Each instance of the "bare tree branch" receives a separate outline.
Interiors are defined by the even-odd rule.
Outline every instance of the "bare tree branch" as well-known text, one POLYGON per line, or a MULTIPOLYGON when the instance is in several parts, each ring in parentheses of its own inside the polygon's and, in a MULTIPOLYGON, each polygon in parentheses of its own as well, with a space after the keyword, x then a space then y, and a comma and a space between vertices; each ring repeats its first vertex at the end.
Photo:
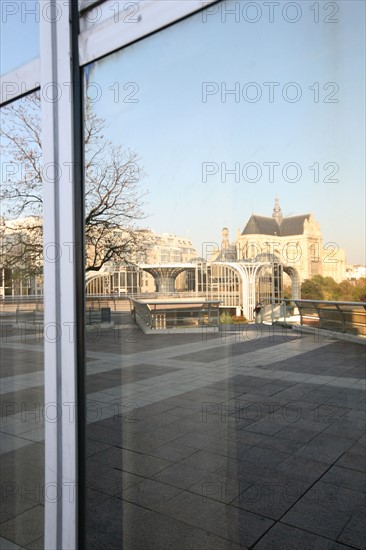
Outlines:
MULTIPOLYGON (((115 145, 104 136, 105 121, 94 114, 91 104, 87 102, 85 112, 85 214, 86 270, 98 271, 108 262, 133 261, 137 254, 146 249, 146 232, 137 230, 136 222, 144 219, 143 200, 147 193, 141 190, 141 182, 145 174, 136 153, 119 145, 115 145)), ((40 93, 34 93, 16 103, 1 110, 1 145, 3 161, 3 174, 0 196, 2 203, 0 230, 0 267, 9 267, 27 272, 38 272, 42 269, 43 239, 42 217, 43 209, 43 187, 45 183, 42 170, 42 148, 40 118, 40 93)))

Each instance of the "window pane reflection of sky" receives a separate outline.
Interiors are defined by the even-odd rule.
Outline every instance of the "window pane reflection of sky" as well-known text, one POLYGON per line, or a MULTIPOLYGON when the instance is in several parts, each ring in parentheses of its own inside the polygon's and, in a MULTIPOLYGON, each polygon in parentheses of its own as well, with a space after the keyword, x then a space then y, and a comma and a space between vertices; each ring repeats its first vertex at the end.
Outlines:
POLYGON ((325 23, 327 13, 319 12, 318 23, 310 2, 302 2, 302 15, 296 23, 289 23, 279 11, 272 24, 263 7, 261 18, 255 23, 248 23, 243 17, 223 16, 222 8, 236 3, 223 3, 215 14, 204 16, 200 13, 147 38, 88 67, 86 73, 95 112, 106 120, 108 137, 114 142, 137 151, 148 176, 144 183, 149 190, 146 224, 155 231, 189 235, 198 251, 202 242, 219 241, 221 227, 228 226, 233 241, 237 228, 241 230, 252 212, 271 216, 275 194, 279 195, 284 216, 312 212, 321 225, 324 242, 333 241, 346 250, 348 262, 362 262, 363 246, 360 237, 363 233, 364 213, 363 201, 364 107, 364 2, 338 2, 337 22, 325 23), (239 177, 223 171, 237 169, 241 171, 239 177), (227 93, 236 86, 240 94, 227 93))
POLYGON ((25 1, 17 0, 8 1, 4 0, 0 2, 1 16, 1 26, 0 30, 1 42, 1 55, 0 60, 1 74, 3 75, 36 58, 39 54, 39 23, 41 17, 49 18, 49 2, 43 2, 40 4, 38 0, 29 0, 25 1))

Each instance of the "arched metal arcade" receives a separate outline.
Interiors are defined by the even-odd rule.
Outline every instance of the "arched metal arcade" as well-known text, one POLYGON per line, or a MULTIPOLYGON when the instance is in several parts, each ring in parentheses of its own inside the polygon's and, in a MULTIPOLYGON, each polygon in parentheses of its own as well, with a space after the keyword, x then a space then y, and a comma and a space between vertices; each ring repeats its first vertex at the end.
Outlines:
MULTIPOLYGON (((298 293, 300 281, 297 272, 293 268, 282 265, 276 256, 268 254, 261 254, 257 258, 250 260, 214 262, 206 262, 202 260, 182 264, 143 264, 139 265, 125 264, 118 266, 107 266, 98 272, 87 273, 86 288, 87 296, 124 295, 143 295, 141 288, 141 281, 143 272, 151 274, 155 281, 155 294, 161 298, 167 295, 171 298, 176 293, 178 299, 175 283, 178 276, 185 272, 189 274, 190 280, 189 296, 203 297, 208 300, 219 300, 221 309, 229 310, 238 315, 243 315, 249 320, 253 319, 255 306, 259 303, 280 303, 283 298, 283 285, 282 280, 284 271, 288 273, 294 282, 294 296, 298 293)), ((184 293, 179 293, 179 298, 183 297, 184 293)))

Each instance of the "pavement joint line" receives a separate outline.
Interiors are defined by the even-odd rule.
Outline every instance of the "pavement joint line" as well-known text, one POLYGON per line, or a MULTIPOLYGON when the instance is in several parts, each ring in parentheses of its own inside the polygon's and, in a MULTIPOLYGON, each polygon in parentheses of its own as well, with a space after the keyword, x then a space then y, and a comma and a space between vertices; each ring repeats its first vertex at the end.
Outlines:
MULTIPOLYGON (((171 367, 172 363, 181 370, 153 377, 160 390, 162 384, 167 386, 165 390, 156 392, 147 385, 145 391, 136 391, 141 389, 137 382, 113 387, 110 391, 94 392, 88 395, 89 401, 105 399, 100 403, 110 407, 119 399, 128 402, 136 400, 138 406, 144 406, 155 403, 171 397, 178 397, 186 392, 206 387, 208 382, 205 372, 211 372, 209 383, 225 381, 231 375, 236 373, 245 374, 270 380, 290 378, 297 375, 302 377, 300 382, 331 386, 333 381, 335 386, 349 388, 354 388, 360 380, 355 378, 344 378, 340 381, 337 377, 332 377, 321 375, 305 374, 282 370, 276 370, 250 365, 251 362, 257 363, 259 358, 267 365, 278 362, 280 357, 282 360, 301 355, 328 345, 330 343, 316 343, 308 340, 304 345, 288 349, 289 342, 282 342, 275 344, 276 347, 281 346, 277 353, 273 353, 272 346, 262 349, 215 361, 210 364, 199 362, 176 360, 177 346, 166 349, 165 358, 160 357, 161 349, 154 351, 160 356, 152 360, 151 352, 139 352, 128 355, 128 367, 141 363, 141 353, 144 357, 149 354, 149 366, 166 366, 171 367), (196 371, 184 377, 188 380, 196 379, 195 383, 182 383, 182 370, 192 370, 196 371), (249 366, 241 366, 245 355, 245 361, 249 366), (228 365, 227 359, 231 359, 228 365), (169 389, 173 383, 174 387, 169 389)), ((1 381, 12 381, 16 380, 31 383, 33 379, 43 375, 43 371, 37 371, 31 375, 17 375, 13 377, 7 377, 1 381)), ((95 374, 111 370, 111 362, 108 360, 108 366, 93 364, 95 374)), ((196 342, 195 346, 200 351, 207 349, 206 342, 196 342)), ((102 414, 103 418, 109 418, 115 414, 115 410, 102 414)), ((229 342, 216 342, 214 347, 222 347, 229 342)), ((9 440, 18 437, 3 433, 9 440)), ((183 344, 184 349, 188 346, 191 354, 193 346, 183 344)), ((31 440, 20 438, 28 444, 33 444, 31 440)), ((121 356, 118 356, 120 369, 121 356)), ((179 346, 179 354, 182 346, 179 346)))
MULTIPOLYGON (((144 403, 140 400, 140 405, 136 402, 137 406, 145 406, 151 404, 157 403, 160 401, 170 397, 176 397, 186 392, 176 392, 172 389, 166 397, 159 395, 151 396, 147 399, 146 398, 144 403)), ((102 417, 98 417, 96 420, 92 420, 88 421, 88 424, 115 416, 115 409, 109 412, 104 410, 104 415, 102 412, 102 417)), ((113 402, 116 402, 115 396, 114 398, 113 395, 111 400, 102 402, 106 407, 113 405, 113 402)), ((106 392, 96 392, 93 394, 88 394, 89 401, 92 401, 97 394, 99 399, 100 394, 106 392)), ((34 443, 34 441, 23 438, 20 436, 12 436, 15 438, 19 438, 24 441, 29 441, 29 445, 34 443)), ((133 399, 139 400, 138 396, 129 396, 128 402, 134 402, 133 399)), ((226 377, 218 380, 219 381, 227 379, 226 377)), ((27 446, 23 442, 22 446, 27 446)), ((3 435, 9 435, 8 433, 3 435)))
MULTIPOLYGON (((108 357, 108 364, 104 366, 100 365, 99 367, 93 363, 90 371, 87 365, 87 374, 91 374, 91 369, 95 374, 107 370, 112 370, 113 363, 116 361, 116 368, 124 368, 148 361, 152 359, 151 352, 138 352, 130 355, 123 359, 123 365, 121 365, 122 354, 118 355, 118 360, 108 357)), ((24 381, 28 380, 36 386, 42 385, 44 373, 42 369, 33 373, 22 374, 1 378, 1 387, 0 394, 9 393, 9 391, 14 391, 14 387, 19 380, 20 389, 25 389, 30 386, 24 386, 24 381), (11 389, 4 391, 3 389, 7 382, 11 383, 11 389)), ((162 354, 160 349, 155 351, 160 355, 154 360, 159 362, 163 365, 164 360, 172 358, 177 361, 176 357, 179 352, 177 349, 181 350, 182 346, 173 346, 167 351, 164 347, 165 353, 162 354)), ((263 354, 268 355, 272 358, 274 357, 271 345, 270 351, 261 349, 245 354, 246 361, 251 358, 257 355, 263 357, 263 354)), ((230 356, 230 363, 229 368, 233 368, 243 361, 242 356, 240 355, 235 357, 230 356)), ((281 358, 294 356, 300 354, 292 350, 283 350, 281 354, 281 358)), ((227 357, 223 360, 214 361, 211 363, 221 368, 223 364, 227 364, 227 357)), ((190 368, 193 362, 189 362, 185 367, 185 361, 176 363, 179 368, 190 368)), ((200 346, 197 352, 206 350, 206 342, 194 343, 200 346)), ((328 344, 313 344, 316 349, 328 344)), ((288 344, 288 342, 275 344, 276 347, 288 344)), ((220 341, 215 347, 224 347, 220 341)), ((97 353, 103 356, 103 361, 105 361, 105 354, 97 353)), ((183 344, 183 348, 187 348, 188 344, 183 344)), ((300 353, 305 353, 309 350, 302 350, 300 353)), ((192 354, 192 346, 188 346, 192 354)), ((200 362, 198 365, 203 366, 200 362)), ((90 357, 90 353, 86 354, 90 357)), ((115 354, 108 354, 109 356, 115 354)))

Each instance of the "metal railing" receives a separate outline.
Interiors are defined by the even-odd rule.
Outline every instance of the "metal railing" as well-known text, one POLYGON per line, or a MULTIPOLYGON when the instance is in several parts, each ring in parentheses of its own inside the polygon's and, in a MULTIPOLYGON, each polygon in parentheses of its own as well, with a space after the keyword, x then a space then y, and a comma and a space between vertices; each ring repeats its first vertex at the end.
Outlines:
POLYGON ((294 325, 307 326, 330 331, 343 333, 357 336, 366 337, 366 302, 353 302, 310 300, 289 300, 285 299, 279 303, 274 301, 262 308, 259 322, 272 323, 276 322, 294 325))
POLYGON ((17 309, 28 310, 32 310, 43 311, 43 303, 44 299, 43 296, 2 296, 0 299, 0 311, 5 312, 16 311, 17 309))
POLYGON ((214 327, 218 328, 220 323, 219 316, 220 312, 219 307, 219 301, 213 301, 197 303, 197 302, 188 303, 176 301, 140 301, 130 297, 132 314, 135 320, 138 324, 142 323, 144 327, 154 330, 198 328, 209 327, 214 327))

